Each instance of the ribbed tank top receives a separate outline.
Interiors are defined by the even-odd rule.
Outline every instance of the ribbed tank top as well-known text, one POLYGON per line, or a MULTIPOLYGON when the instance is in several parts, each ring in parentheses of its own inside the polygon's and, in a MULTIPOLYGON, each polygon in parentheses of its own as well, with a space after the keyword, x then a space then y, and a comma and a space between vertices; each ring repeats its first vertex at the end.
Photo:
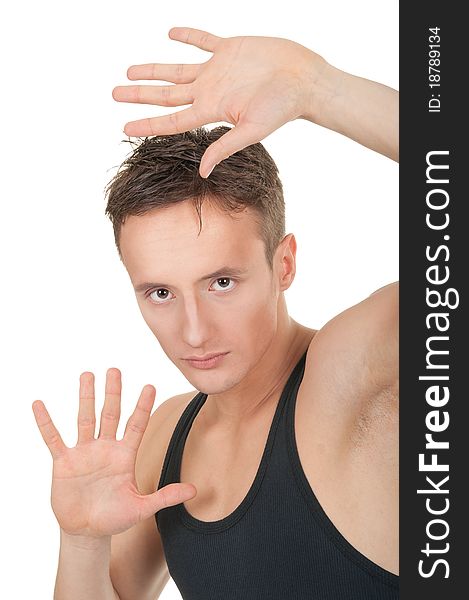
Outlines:
MULTIPOLYGON (((279 399, 256 476, 245 498, 232 513, 218 521, 201 521, 190 514, 182 503, 159 510, 155 516, 170 574, 185 600, 339 600, 394 600, 399 597, 398 576, 382 568, 363 555, 345 539, 324 512, 302 469, 295 438, 294 420, 297 391, 304 375, 306 351, 291 373, 279 399)), ((199 392, 189 403, 178 421, 170 441, 162 469, 158 489, 170 483, 179 482, 184 444, 193 421, 207 398, 206 394, 199 392)))

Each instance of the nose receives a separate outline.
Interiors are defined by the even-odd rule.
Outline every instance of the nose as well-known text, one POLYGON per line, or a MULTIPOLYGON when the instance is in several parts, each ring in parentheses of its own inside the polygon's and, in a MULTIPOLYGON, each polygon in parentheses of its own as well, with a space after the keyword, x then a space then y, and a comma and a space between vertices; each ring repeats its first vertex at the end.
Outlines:
POLYGON ((185 342, 192 347, 197 348, 201 348, 205 346, 210 334, 210 319, 203 308, 200 299, 192 298, 184 302, 182 329, 182 337, 185 342))

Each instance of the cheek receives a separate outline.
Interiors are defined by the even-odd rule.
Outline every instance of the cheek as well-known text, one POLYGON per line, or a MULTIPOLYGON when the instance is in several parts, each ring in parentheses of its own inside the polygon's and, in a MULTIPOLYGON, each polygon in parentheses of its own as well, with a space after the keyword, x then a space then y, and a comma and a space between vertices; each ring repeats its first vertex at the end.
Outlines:
POLYGON ((166 343, 164 342, 173 335, 171 329, 172 323, 172 319, 163 319, 161 313, 165 311, 160 311, 157 306, 156 308, 146 303, 139 304, 140 311, 145 322, 154 335, 158 340, 162 346, 166 343))
POLYGON ((238 337, 243 336, 247 339, 254 340, 259 340, 260 345, 265 345, 265 341, 269 339, 275 332, 277 325, 277 303, 276 299, 268 290, 264 290, 265 293, 256 297, 251 297, 244 303, 240 317, 237 321, 237 325, 238 337))
POLYGON ((145 322, 149 328, 153 331, 154 331, 155 327, 155 320, 154 315, 147 305, 146 301, 142 300, 139 304, 139 308, 142 316, 145 322))

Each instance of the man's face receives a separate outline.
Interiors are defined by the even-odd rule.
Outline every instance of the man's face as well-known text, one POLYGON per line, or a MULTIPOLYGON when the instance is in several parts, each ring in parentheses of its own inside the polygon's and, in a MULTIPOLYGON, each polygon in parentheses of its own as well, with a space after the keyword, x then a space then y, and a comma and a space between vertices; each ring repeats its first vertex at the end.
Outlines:
POLYGON ((277 331, 277 306, 280 293, 276 268, 272 273, 265 258, 264 243, 260 237, 252 209, 247 208, 242 212, 228 215, 206 200, 202 207, 202 229, 199 236, 199 220, 192 202, 184 201, 167 208, 154 210, 144 215, 128 217, 121 230, 120 247, 123 260, 135 289, 138 302, 143 318, 158 340, 164 352, 195 388, 208 394, 217 394, 234 387, 255 366, 269 346, 277 331), (214 353, 227 353, 210 363, 190 363, 187 357, 201 357, 214 353))

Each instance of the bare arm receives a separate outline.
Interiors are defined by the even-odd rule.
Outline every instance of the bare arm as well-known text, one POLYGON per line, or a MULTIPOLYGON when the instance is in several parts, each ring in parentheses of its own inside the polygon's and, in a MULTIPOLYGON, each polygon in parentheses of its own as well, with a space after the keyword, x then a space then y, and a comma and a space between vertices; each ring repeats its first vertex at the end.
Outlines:
MULTIPOLYGON (((329 321, 315 336, 314 344, 321 347, 321 356, 325 357, 321 368, 330 368, 331 377, 342 381, 345 372, 350 378, 350 371, 345 371, 342 367, 343 362, 354 366, 352 370, 355 389, 359 391, 356 395, 359 400, 354 406, 356 411, 342 411, 342 414, 354 419, 362 413, 367 404, 372 404, 380 390, 398 390, 399 314, 399 282, 393 282, 375 291, 362 301, 348 308, 329 321), (337 356, 342 356, 342 361, 337 361, 337 356)), ((398 398, 397 392, 392 404, 397 404, 398 398)), ((314 375, 315 368, 310 368, 308 372, 314 375)), ((314 355, 310 354, 309 360, 314 362, 314 355)), ((335 410, 341 410, 338 405, 335 410)))
POLYGON ((316 68, 312 57, 309 72, 309 86, 310 92, 305 95, 305 112, 302 117, 322 126, 347 136, 355 141, 396 161, 399 159, 398 119, 399 107, 399 95, 397 91, 383 84, 349 74, 326 63, 320 69, 316 68))

